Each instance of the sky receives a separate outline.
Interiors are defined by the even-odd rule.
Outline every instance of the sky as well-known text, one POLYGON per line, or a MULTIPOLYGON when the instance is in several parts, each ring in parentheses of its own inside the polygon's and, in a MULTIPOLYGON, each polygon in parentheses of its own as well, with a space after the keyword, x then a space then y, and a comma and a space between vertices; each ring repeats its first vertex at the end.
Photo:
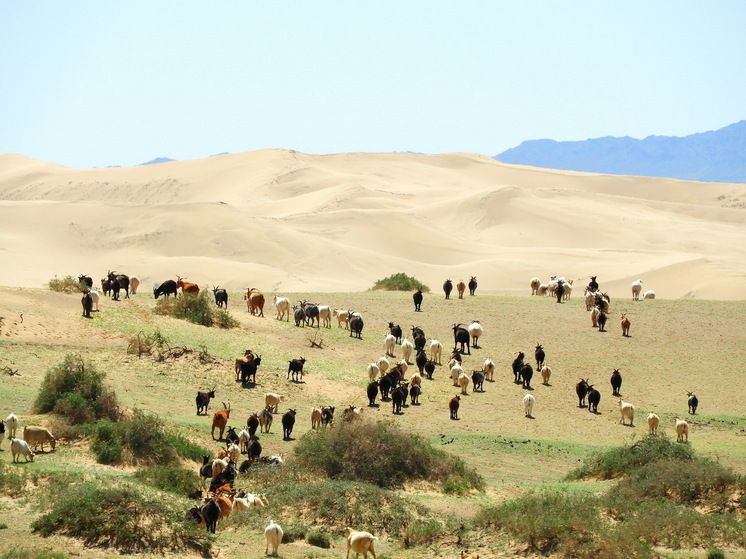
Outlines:
POLYGON ((704 2, 686 1, 438 1, 220 1, 39 1, 5 0, 0 3, 0 153, 14 153, 79 168, 136 165, 155 158, 196 159, 220 153, 282 148, 312 153, 412 151, 426 153, 471 152, 493 155, 532 139, 577 140, 607 136, 682 136, 721 128, 746 118, 746 3, 742 0, 704 2))

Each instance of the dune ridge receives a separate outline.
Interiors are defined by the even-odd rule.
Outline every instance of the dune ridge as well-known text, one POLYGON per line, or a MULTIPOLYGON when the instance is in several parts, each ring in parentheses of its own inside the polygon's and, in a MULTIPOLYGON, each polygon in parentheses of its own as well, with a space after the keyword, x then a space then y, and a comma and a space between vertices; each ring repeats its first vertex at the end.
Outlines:
POLYGON ((462 153, 435 155, 368 153, 316 155, 273 149, 127 168, 74 169, 13 154, 0 155, 0 285, 38 288, 56 275, 86 273, 98 278, 110 268, 140 276, 146 287, 178 274, 202 285, 219 285, 234 290, 254 286, 267 291, 357 291, 369 288, 375 280, 397 272, 410 273, 439 292, 443 280, 478 276, 481 291, 498 294, 527 294, 530 276, 564 275, 584 286, 589 275, 598 275, 602 286, 618 296, 628 296, 630 282, 639 277, 662 298, 742 299, 746 268, 746 185, 559 171, 504 164, 482 155, 462 153))

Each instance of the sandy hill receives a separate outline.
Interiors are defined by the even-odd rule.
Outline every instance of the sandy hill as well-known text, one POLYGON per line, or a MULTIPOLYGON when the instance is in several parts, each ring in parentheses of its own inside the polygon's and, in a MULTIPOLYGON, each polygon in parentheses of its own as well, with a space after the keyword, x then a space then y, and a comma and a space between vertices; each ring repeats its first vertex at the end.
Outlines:
POLYGON ((746 185, 690 182, 656 178, 602 175, 508 165, 477 154, 350 154, 312 155, 282 150, 266 150, 128 168, 74 169, 13 154, 0 155, 0 285, 39 287, 54 276, 84 273, 99 277, 110 269, 140 276, 147 287, 178 274, 203 285, 219 285, 234 289, 256 286, 266 291, 355 291, 369 288, 377 278, 404 271, 438 290, 443 280, 478 276, 481 290, 488 293, 529 293, 528 282, 532 276, 564 275, 585 284, 592 273, 610 293, 627 297, 630 282, 640 277, 663 298, 743 299, 746 274, 746 185))

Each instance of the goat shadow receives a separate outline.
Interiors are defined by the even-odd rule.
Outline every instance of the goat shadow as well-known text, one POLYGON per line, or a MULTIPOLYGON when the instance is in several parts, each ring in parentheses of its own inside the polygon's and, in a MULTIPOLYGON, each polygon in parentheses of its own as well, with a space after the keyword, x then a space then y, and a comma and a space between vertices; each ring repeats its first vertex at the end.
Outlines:
POLYGON ((534 416, 530 415, 526 416, 525 417, 529 419, 533 420, 537 419, 534 416))
POLYGON ((306 384, 305 381, 302 380, 286 379, 293 384, 300 385, 302 385, 306 384))
POLYGON ((376 403, 370 404, 369 402, 368 407, 380 408, 380 404, 376 403))

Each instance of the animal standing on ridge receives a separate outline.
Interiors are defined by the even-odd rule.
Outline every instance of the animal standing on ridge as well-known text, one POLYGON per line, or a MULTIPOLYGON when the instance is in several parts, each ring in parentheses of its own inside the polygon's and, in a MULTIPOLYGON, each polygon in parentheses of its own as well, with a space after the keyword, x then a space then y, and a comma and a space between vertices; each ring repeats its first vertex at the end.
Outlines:
POLYGON ((421 312, 421 306, 423 299, 423 294, 422 290, 418 288, 418 289, 413 295, 413 299, 415 310, 415 312, 421 312))
POLYGON ((474 296, 478 285, 477 280, 475 276, 472 276, 469 282, 468 283, 469 292, 470 296, 474 296))
POLYGON ((453 285, 451 280, 447 279, 444 283, 443 285, 443 289, 445 294, 445 299, 450 299, 450 295, 453 289, 453 285))

